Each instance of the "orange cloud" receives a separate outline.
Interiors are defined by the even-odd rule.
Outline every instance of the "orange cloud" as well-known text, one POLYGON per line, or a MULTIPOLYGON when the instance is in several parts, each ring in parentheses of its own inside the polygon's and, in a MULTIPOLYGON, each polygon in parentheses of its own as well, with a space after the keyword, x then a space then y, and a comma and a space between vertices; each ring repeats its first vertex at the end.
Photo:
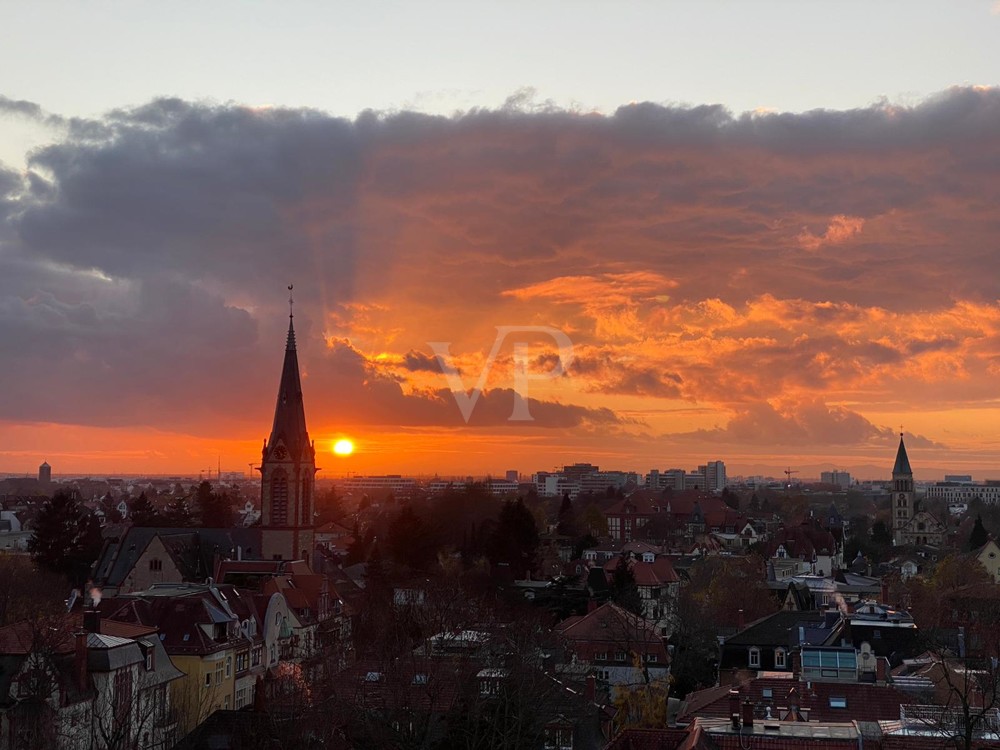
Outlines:
POLYGON ((808 229, 804 229, 796 238, 802 248, 809 250, 816 250, 826 245, 841 245, 862 232, 866 219, 839 214, 832 217, 824 233, 819 236, 813 234, 808 229))

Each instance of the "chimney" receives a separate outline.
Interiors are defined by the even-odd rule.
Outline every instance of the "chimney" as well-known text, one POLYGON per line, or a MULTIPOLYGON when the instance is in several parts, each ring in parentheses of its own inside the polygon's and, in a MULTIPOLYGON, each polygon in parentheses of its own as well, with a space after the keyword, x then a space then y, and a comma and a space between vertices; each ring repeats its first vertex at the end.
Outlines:
POLYGON ((887 660, 883 657, 876 658, 876 685, 883 685, 886 683, 887 675, 887 660))
POLYGON ((738 687, 734 685, 729 692, 729 704, 730 714, 736 724, 738 725, 740 712, 740 691, 738 687))
POLYGON ((881 603, 888 605, 890 597, 888 581, 883 578, 881 582, 881 603))
POLYGON ((752 729, 754 724, 754 706, 748 697, 744 702, 742 708, 742 723, 745 728, 752 729))
POLYGON ((793 678, 798 678, 801 671, 801 650, 797 649, 792 652, 791 657, 792 670, 793 678))
POLYGON ((75 636, 74 672, 78 688, 82 692, 87 690, 87 680, 88 676, 87 661, 87 640, 88 634, 84 631, 76 631, 75 636))
POLYGON ((744 611, 741 607, 738 611, 738 631, 741 631, 745 629, 745 618, 744 611))
POLYGON ((101 631, 100 618, 100 614, 97 610, 92 609, 83 611, 83 627, 86 632, 99 634, 101 631))
POLYGON ((587 702, 592 703, 596 703, 596 677, 592 674, 588 674, 586 678, 584 696, 587 702))

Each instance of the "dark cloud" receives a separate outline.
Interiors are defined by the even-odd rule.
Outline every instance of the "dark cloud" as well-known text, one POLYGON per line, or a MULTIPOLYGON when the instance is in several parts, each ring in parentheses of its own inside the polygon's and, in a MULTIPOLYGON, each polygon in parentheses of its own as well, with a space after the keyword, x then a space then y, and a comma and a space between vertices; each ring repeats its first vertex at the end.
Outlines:
MULTIPOLYGON (((766 402, 750 404, 736 413, 725 428, 698 431, 675 437, 700 441, 707 440, 751 446, 757 445, 794 446, 805 448, 821 446, 889 446, 898 440, 898 433, 891 428, 878 426, 854 411, 842 407, 830 406, 818 400, 786 404, 780 409, 766 402)), ((923 448, 943 448, 947 447, 920 435, 907 434, 906 441, 909 446, 923 448)))
MULTIPOLYGON (((729 434, 780 442, 874 440, 883 433, 859 414, 813 404, 809 397, 850 390, 854 403, 921 382, 947 384, 958 375, 974 398, 986 399, 994 384, 996 324, 972 325, 996 303, 1000 226, 1000 90, 963 88, 942 93, 912 108, 883 103, 847 112, 734 116, 722 107, 627 106, 607 117, 511 103, 499 111, 478 110, 450 117, 365 112, 352 122, 312 110, 262 109, 164 99, 92 119, 62 119, 30 103, 0 98, 0 112, 61 125, 56 142, 29 155, 27 176, 0 169, 0 342, 19 354, 0 376, 0 418, 62 420, 92 424, 208 422, 218 415, 257 421, 272 405, 233 408, 272 390, 274 374, 259 366, 280 356, 285 284, 295 281, 302 358, 324 419, 384 424, 458 424, 461 415, 447 390, 421 390, 406 377, 440 370, 421 349, 429 341, 455 341, 457 350, 481 352, 498 325, 548 325, 568 332, 581 354, 566 382, 579 383, 573 402, 598 394, 652 397, 723 406, 735 415, 729 434), (767 405, 787 394, 808 405, 795 416, 767 405), (922 314, 942 314, 935 331, 918 330, 922 314), (333 335, 357 337, 351 345, 323 346, 333 335), (369 356, 384 350, 395 368, 377 366, 369 356)), ((554 401, 530 405, 539 424, 565 427, 621 424, 613 411, 554 401)), ((484 394, 474 413, 478 425, 506 425, 515 395, 500 384, 484 394)))

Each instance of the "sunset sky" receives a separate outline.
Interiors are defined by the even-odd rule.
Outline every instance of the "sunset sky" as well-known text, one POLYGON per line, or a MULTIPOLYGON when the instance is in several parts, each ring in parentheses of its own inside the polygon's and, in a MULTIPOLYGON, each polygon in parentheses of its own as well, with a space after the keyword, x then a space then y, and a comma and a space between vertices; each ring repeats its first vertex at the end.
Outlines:
POLYGON ((46 459, 57 473, 196 473, 209 467, 246 471, 269 432, 288 321, 287 284, 295 284, 295 319, 309 429, 322 451, 323 476, 353 473, 477 474, 545 470, 576 460, 643 472, 724 459, 731 475, 844 468, 863 478, 888 476, 901 424, 918 479, 953 473, 1000 477, 1000 3, 968 1, 859 3, 717 2, 498 3, 26 3, 4 8, 0 44, 0 472, 31 473, 46 459), (489 363, 484 391, 466 423, 450 386, 472 387, 489 363), (512 420, 517 360, 526 362, 530 420, 512 420), (357 443, 349 458, 328 451, 342 436, 357 443), (573 359, 560 371, 558 341, 570 342, 573 359), (450 352, 446 377, 433 343, 450 352), (488 361, 500 330, 510 332, 488 361))

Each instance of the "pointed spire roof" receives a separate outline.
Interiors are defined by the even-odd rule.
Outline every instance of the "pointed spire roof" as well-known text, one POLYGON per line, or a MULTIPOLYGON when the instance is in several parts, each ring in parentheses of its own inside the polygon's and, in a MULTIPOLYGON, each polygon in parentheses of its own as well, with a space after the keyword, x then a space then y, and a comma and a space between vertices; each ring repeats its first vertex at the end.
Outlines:
POLYGON ((912 476, 912 472, 903 440, 903 435, 901 432, 895 463, 892 472, 894 477, 902 475, 912 476))
POLYGON ((309 445, 309 437, 306 427, 303 398, 300 379, 292 312, 290 308, 289 323, 284 360, 278 391, 273 424, 268 446, 273 446, 279 439, 283 441, 291 456, 297 459, 301 456, 304 447, 309 445))

